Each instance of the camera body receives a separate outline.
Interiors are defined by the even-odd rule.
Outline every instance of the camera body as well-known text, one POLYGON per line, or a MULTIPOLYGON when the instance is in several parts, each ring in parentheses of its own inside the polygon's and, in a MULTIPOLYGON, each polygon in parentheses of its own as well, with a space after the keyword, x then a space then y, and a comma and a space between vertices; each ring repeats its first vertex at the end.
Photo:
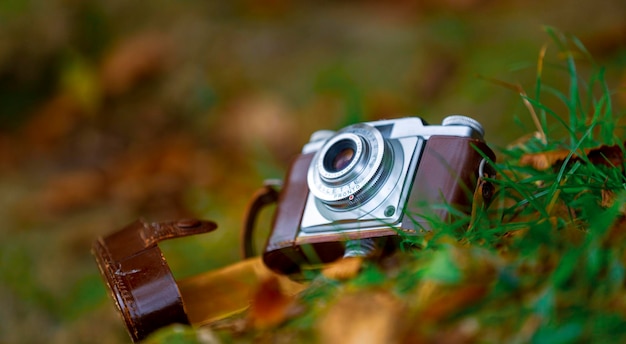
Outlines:
POLYGON ((453 115, 445 118, 441 125, 429 125, 419 117, 410 117, 361 123, 349 126, 336 132, 328 131, 315 132, 291 165, 279 197, 272 228, 263 255, 264 263, 274 271, 286 274, 298 273, 302 265, 331 262, 346 254, 346 242, 365 239, 399 239, 399 234, 416 235, 429 230, 433 218, 446 220, 451 217, 450 206, 465 212, 469 211, 484 155, 494 161, 494 154, 485 143, 483 127, 476 121, 466 116, 453 115))

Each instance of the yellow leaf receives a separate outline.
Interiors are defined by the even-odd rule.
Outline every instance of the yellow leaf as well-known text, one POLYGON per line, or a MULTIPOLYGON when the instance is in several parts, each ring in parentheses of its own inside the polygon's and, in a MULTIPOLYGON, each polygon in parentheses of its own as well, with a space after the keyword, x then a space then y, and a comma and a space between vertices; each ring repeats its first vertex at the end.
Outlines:
POLYGON ((362 266, 363 262, 363 258, 359 257, 349 257, 340 259, 330 264, 324 268, 322 272, 324 276, 331 279, 344 280, 352 278, 356 276, 359 272, 362 266))

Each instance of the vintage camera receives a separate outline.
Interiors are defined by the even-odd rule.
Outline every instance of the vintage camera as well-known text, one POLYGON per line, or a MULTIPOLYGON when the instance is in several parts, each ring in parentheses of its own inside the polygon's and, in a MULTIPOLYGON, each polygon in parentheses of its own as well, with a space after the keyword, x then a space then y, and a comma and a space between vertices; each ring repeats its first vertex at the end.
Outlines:
POLYGON ((189 219, 154 223, 140 220, 95 241, 92 250, 101 273, 133 341, 140 341, 157 329, 173 323, 201 325, 235 314, 248 307, 251 288, 270 277, 279 280, 281 289, 288 293, 298 292, 304 286, 291 279, 305 267, 334 261, 344 256, 363 256, 397 247, 402 235, 418 235, 461 211, 469 212, 473 197, 480 194, 485 198, 484 179, 478 183, 480 177, 493 175, 488 163, 496 159, 483 139, 484 133, 481 124, 470 118, 456 115, 445 118, 441 125, 428 125, 420 118, 412 117, 355 124, 337 132, 321 131, 314 133, 292 164, 280 192, 270 186, 263 188, 251 202, 243 229, 242 249, 246 258, 254 256, 252 240, 257 215, 262 208, 273 203, 277 204, 272 227, 261 261, 258 256, 224 268, 176 281, 158 245, 160 241, 215 231, 217 226, 214 222, 189 219))
POLYGON ((387 239, 398 240, 400 234, 415 235, 432 229, 433 219, 448 220, 456 210, 468 212, 478 177, 487 160, 495 161, 495 155, 484 142, 484 131, 480 123, 469 117, 454 115, 445 118, 441 125, 429 125, 419 117, 411 117, 354 124, 336 132, 328 131, 315 132, 291 165, 279 195, 271 232, 263 254, 264 263, 274 271, 285 274, 299 273, 303 265, 331 262, 343 256, 365 256, 387 239))

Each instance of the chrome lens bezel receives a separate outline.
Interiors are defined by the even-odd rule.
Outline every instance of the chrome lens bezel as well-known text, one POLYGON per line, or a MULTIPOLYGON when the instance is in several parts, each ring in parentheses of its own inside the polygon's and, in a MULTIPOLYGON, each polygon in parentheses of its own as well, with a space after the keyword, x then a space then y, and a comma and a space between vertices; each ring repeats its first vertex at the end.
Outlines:
POLYGON ((319 157, 315 164, 322 180, 330 185, 340 185, 356 173, 360 172, 364 168, 362 167, 364 152, 367 154, 368 147, 358 135, 350 133, 343 133, 334 136, 325 144, 319 157), (354 154, 349 164, 345 167, 336 171, 329 171, 326 165, 328 160, 333 160, 330 155, 336 156, 335 151, 336 151, 335 147, 345 141, 352 143, 354 154))
POLYGON ((377 128, 365 123, 360 123, 345 128, 327 140, 314 157, 308 172, 307 180, 310 191, 315 197, 328 205, 342 208, 359 205, 352 202, 359 193, 376 183, 380 179, 385 159, 389 159, 391 154, 388 149, 383 136, 377 128), (329 171, 326 167, 324 162, 329 154, 333 152, 333 146, 345 140, 354 143, 355 153, 349 165, 338 171, 329 171))

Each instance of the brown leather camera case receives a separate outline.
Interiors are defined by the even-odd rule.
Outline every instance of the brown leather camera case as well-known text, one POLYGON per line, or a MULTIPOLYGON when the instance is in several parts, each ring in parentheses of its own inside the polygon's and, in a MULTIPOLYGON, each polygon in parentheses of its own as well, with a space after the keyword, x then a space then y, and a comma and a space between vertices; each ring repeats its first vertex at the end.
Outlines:
POLYGON ((131 339, 135 342, 139 341, 155 330, 174 323, 189 324, 180 291, 169 267, 157 244, 163 240, 213 231, 218 226, 213 222, 190 219, 184 219, 171 222, 151 223, 136 221, 119 231, 95 241, 92 248, 98 266, 118 309, 124 320, 131 339))

